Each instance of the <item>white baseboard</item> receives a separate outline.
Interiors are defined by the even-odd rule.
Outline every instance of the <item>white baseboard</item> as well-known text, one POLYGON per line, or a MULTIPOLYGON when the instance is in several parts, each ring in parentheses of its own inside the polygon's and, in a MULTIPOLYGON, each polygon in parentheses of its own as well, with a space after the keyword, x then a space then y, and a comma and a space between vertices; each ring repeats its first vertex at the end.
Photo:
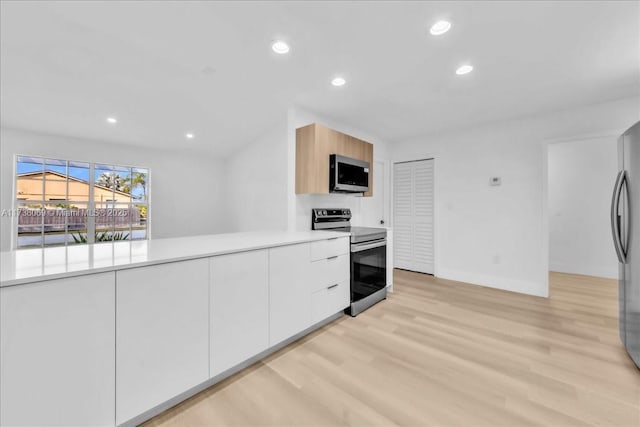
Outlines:
POLYGON ((549 267, 550 271, 573 274, 584 275, 599 277, 610 279, 618 279, 618 273, 617 266, 613 268, 609 266, 601 264, 589 265, 577 265, 555 262, 550 262, 549 267))
POLYGON ((456 271, 439 268, 437 277, 450 280, 458 281, 481 286, 493 288, 540 297, 548 297, 548 283, 527 281, 487 275, 456 271))

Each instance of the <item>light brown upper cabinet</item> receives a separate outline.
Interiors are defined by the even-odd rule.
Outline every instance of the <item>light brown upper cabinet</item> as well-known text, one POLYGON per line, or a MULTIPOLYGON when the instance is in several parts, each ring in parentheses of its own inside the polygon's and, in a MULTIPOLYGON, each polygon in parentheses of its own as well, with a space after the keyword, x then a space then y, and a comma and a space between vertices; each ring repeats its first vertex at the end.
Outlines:
POLYGON ((316 123, 296 129, 296 194, 329 194, 329 155, 336 154, 369 162, 369 192, 363 193, 365 197, 373 195, 373 145, 351 136, 328 128, 316 123))

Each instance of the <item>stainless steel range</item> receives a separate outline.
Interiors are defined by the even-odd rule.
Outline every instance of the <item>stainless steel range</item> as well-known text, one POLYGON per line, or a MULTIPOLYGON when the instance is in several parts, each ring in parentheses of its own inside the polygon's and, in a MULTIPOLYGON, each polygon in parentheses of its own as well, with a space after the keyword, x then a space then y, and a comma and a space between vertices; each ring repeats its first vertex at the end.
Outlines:
POLYGON ((312 212, 312 230, 344 231, 351 233, 351 280, 350 284, 351 294, 351 306, 345 311, 352 316, 355 316, 380 301, 386 298, 386 229, 382 228, 358 227, 352 227, 350 223, 351 217, 351 209, 336 209, 314 208, 312 212))

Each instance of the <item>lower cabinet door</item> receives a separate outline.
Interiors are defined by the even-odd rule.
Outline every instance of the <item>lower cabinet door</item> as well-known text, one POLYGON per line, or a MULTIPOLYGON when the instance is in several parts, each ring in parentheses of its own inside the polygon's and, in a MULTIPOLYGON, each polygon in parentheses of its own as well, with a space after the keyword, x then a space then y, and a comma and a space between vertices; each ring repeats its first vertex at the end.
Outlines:
POLYGON ((131 269, 116 272, 116 422, 120 424, 174 397, 209 379, 209 259, 200 259, 131 269))
POLYGON ((269 265, 268 249, 227 255, 217 256, 210 259, 210 301, 211 311, 210 315, 211 327, 210 351, 211 359, 211 378, 269 348, 269 265))
POLYGON ((30 425, 89 426, 113 426, 115 421, 115 273, 102 273, 2 288, 0 294, 0 426, 30 425))
POLYGON ((311 279, 310 244, 306 243, 269 249, 269 283, 270 345, 275 345, 293 336, 311 326, 311 295, 309 283, 311 279))
POLYGON ((344 281, 339 283, 335 283, 313 293, 312 296, 312 322, 316 323, 325 319, 345 309, 350 303, 350 290, 348 281, 344 281))

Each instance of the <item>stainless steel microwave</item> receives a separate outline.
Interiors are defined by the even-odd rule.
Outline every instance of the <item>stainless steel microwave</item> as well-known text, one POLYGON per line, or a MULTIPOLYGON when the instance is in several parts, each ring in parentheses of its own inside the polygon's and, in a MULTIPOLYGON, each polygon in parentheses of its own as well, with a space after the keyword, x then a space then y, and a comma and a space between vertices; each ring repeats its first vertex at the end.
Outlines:
POLYGON ((363 193, 369 191, 369 174, 370 166, 368 162, 339 155, 330 154, 330 176, 329 191, 336 193, 363 193))

